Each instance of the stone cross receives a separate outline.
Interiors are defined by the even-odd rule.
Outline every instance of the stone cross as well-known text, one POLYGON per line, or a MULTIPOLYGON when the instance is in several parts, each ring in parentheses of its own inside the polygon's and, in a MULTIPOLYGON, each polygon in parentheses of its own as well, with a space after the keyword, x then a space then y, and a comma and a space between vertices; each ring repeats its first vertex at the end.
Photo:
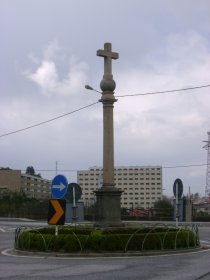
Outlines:
POLYGON ((97 200, 97 218, 96 225, 103 227, 111 226, 115 227, 118 226, 122 226, 121 218, 120 205, 120 198, 122 191, 118 190, 115 186, 114 179, 114 136, 113 129, 114 131, 113 116, 113 104, 117 101, 114 96, 114 90, 116 85, 112 75, 112 59, 118 59, 119 56, 118 53, 112 52, 112 47, 111 43, 104 43, 104 50, 97 50, 97 56, 104 57, 104 73, 103 78, 100 85, 102 92, 101 99, 99 100, 103 105, 103 184, 102 188, 95 192, 97 200))
POLYGON ((119 54, 115 52, 112 52, 112 47, 111 43, 105 43, 104 46, 104 50, 101 50, 101 49, 97 51, 97 56, 105 57, 104 58, 104 74, 105 78, 108 77, 112 76, 112 59, 117 59, 119 58, 119 54))

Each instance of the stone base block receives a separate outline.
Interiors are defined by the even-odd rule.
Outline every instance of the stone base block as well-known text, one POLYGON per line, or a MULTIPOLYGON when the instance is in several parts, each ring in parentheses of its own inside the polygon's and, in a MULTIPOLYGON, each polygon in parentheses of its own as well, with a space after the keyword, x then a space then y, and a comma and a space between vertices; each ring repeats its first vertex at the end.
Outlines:
POLYGON ((123 225, 121 221, 121 214, 120 199, 122 192, 117 189, 113 187, 102 187, 99 191, 95 191, 96 197, 96 203, 97 207, 96 220, 95 226, 102 227, 122 227, 123 225))

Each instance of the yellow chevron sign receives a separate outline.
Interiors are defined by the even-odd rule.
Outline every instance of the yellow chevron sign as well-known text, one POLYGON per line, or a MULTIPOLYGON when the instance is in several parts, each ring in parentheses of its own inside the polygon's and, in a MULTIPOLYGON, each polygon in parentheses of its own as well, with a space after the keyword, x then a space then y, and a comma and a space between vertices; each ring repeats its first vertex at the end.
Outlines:
POLYGON ((63 225, 65 222, 65 216, 66 200, 62 199, 52 199, 49 201, 48 218, 48 224, 53 225, 63 225))

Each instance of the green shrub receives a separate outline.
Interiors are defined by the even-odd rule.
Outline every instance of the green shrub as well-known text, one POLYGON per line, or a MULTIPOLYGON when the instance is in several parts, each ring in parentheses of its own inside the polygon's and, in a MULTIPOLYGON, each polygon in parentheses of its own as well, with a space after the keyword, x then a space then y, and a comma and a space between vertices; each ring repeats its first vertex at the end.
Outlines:
POLYGON ((91 251, 95 252, 116 251, 131 251, 154 250, 160 250, 192 248, 198 246, 199 242, 195 233, 187 229, 183 229, 160 227, 113 229, 102 229, 71 227, 59 227, 59 234, 55 237, 55 227, 49 227, 28 231, 22 232, 19 237, 16 243, 16 247, 23 250, 42 251, 68 252, 91 251))
MULTIPOLYGON (((93 230, 92 228, 88 228, 70 227, 60 226, 59 229, 59 234, 77 234, 90 235, 93 230)), ((42 234, 55 234, 55 226, 50 226, 46 228, 38 228, 30 231, 36 233, 37 231, 42 234)))
POLYGON ((30 250, 41 251, 45 251, 46 249, 46 243, 48 238, 52 238, 51 234, 50 236, 45 235, 45 237, 43 237, 40 235, 36 233, 32 233, 29 231, 27 232, 23 232, 20 236, 18 240, 17 247, 17 248, 21 249, 30 250))

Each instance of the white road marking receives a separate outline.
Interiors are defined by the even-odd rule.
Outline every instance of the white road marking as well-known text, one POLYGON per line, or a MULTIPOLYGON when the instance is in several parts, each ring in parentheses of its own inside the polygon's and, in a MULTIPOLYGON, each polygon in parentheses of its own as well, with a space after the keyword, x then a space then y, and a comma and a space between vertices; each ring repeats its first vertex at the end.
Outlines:
POLYGON ((210 241, 208 240, 200 240, 200 244, 201 243, 209 244, 210 246, 210 241))
POLYGON ((9 232, 17 230, 15 229, 17 228, 11 227, 3 227, 5 228, 1 227, 0 228, 0 232, 4 232, 2 233, 9 232))
POLYGON ((18 255, 10 253, 8 252, 13 251, 13 248, 9 248, 11 249, 6 249, 1 252, 1 254, 7 256, 14 257, 29 258, 27 257, 36 258, 45 258, 47 257, 41 256, 32 256, 22 255, 18 255))
POLYGON ((180 256, 190 254, 196 254, 204 252, 210 251, 210 248, 205 250, 201 250, 197 251, 189 252, 175 253, 177 252, 172 253, 156 255, 145 255, 127 256, 96 256, 92 257, 88 256, 82 257, 84 256, 79 257, 65 256, 59 256, 59 252, 57 256, 55 251, 54 255, 55 253, 55 256, 49 254, 49 255, 40 256, 30 255, 17 255, 13 253, 12 254, 13 248, 9 248, 11 249, 6 249, 1 252, 2 255, 13 257, 27 258, 31 258, 52 259, 75 259, 84 260, 90 259, 109 258, 116 259, 137 258, 141 257, 154 258, 161 257, 180 256))

